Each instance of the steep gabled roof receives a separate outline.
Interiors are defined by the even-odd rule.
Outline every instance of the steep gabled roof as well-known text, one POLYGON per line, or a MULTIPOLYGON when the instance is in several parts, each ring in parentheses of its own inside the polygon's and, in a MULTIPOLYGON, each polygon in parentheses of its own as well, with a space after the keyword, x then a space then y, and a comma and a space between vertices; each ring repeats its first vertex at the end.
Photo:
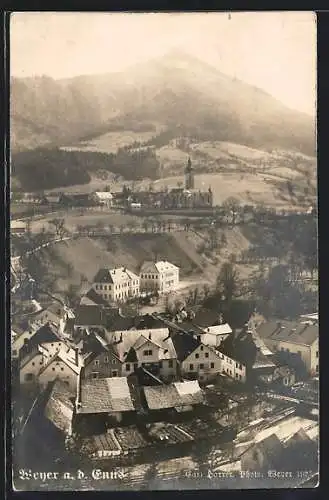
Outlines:
MULTIPOLYGON (((161 328, 159 329, 139 330, 135 330, 111 332, 107 332, 105 335, 106 341, 111 345, 121 361, 126 361, 129 352, 133 349, 135 351, 137 358, 141 357, 139 350, 140 347, 147 342, 150 342, 159 348, 159 360, 164 359, 172 359, 176 358, 176 352, 172 340, 169 335, 169 332, 167 328, 161 328)), ((133 356, 130 352, 130 358, 133 356)))
POLYGON ((48 343, 62 341, 60 336, 55 327, 48 323, 37 329, 35 333, 31 335, 27 344, 23 345, 20 351, 20 357, 22 358, 30 352, 39 345, 43 343, 48 343))
POLYGON ((143 389, 147 404, 150 410, 155 410, 187 406, 203 403, 203 394, 199 385, 198 381, 187 381, 185 382, 179 382, 168 385, 145 387, 143 389))
POLYGON ((44 415, 55 427, 64 432, 70 432, 72 422, 74 407, 73 401, 75 396, 62 381, 55 379, 55 381, 51 383, 52 387, 45 406, 44 415))
POLYGON ((94 277, 93 282, 100 283, 109 283, 111 284, 120 283, 125 280, 130 279, 137 280, 140 278, 136 274, 129 270, 123 267, 112 269, 105 268, 101 268, 94 277))
POLYGON ((265 340, 290 342, 292 343, 311 346, 318 338, 319 334, 319 328, 317 324, 311 324, 289 321, 270 321, 262 324, 257 328, 257 332, 260 337, 265 340))
POLYGON ((194 335, 186 334, 181 334, 177 333, 172 337, 172 341, 176 351, 177 355, 177 359, 180 361, 184 361, 196 348, 200 346, 201 342, 197 339, 192 336, 194 335))
MULTIPOLYGON (((75 362, 75 354, 74 349, 71 349, 66 347, 55 353, 43 367, 40 371, 39 376, 41 376, 44 371, 53 363, 57 361, 61 361, 65 363, 74 373, 78 375, 80 373, 81 365, 77 366, 75 362)), ((81 356, 78 357, 81 359, 81 356)))
POLYGON ((135 407, 126 377, 111 377, 113 378, 108 378, 85 380, 81 381, 79 400, 77 407, 77 413, 104 413, 117 412, 134 411, 135 407))

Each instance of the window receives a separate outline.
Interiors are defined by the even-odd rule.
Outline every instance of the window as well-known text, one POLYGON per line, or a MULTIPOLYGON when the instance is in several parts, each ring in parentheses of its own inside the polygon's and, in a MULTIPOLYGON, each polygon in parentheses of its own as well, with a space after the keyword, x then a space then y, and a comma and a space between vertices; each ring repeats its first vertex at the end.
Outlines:
POLYGON ((64 371, 64 369, 65 368, 61 367, 61 371, 64 371))
POLYGON ((214 367, 214 363, 211 363, 210 366, 213 370, 214 367))
POLYGON ((316 369, 315 369, 317 373, 319 370, 319 365, 316 365, 316 369))
POLYGON ((91 374, 92 379, 93 378, 94 379, 98 378, 98 373, 94 372, 91 374))
POLYGON ((236 363, 236 368, 238 368, 238 363, 236 363))
POLYGON ((53 366, 52 371, 55 371, 55 367, 54 368, 53 366))
POLYGON ((118 376, 118 372, 117 371, 113 371, 112 374, 113 377, 117 377, 118 376))
POLYGON ((242 370, 242 364, 239 364, 239 369, 242 370))
POLYGON ((143 353, 144 356, 152 356, 153 352, 152 350, 144 350, 143 353))
POLYGON ((101 284, 99 288, 101 290, 103 290, 103 286, 101 284))
POLYGON ((205 358, 209 358, 209 354, 207 351, 205 354, 205 358))
POLYGON ((236 372, 235 377, 236 378, 238 378, 238 374, 236 372))
POLYGON ((35 366, 35 362, 32 362, 32 366, 35 366))
POLYGON ((104 285, 104 290, 107 290, 107 285, 104 285))
POLYGON ((126 371, 130 371, 130 365, 128 362, 126 365, 126 371))
POLYGON ((105 357, 104 360, 105 363, 108 363, 109 362, 109 358, 107 357, 105 357))
POLYGON ((194 367, 194 365, 192 364, 189 365, 189 370, 192 371, 193 371, 194 367))
POLYGON ((26 375, 25 373, 24 380, 27 381, 32 381, 33 379, 33 374, 31 373, 27 373, 26 375))
POLYGON ((204 348, 201 344, 200 349, 200 351, 203 351, 204 348))
POLYGON ((202 363, 199 365, 200 369, 204 369, 204 364, 202 363))
POLYGON ((173 366, 173 361, 171 360, 169 360, 168 364, 169 368, 172 368, 173 366))
POLYGON ((199 354, 197 352, 195 355, 196 360, 197 359, 199 358, 199 354))
POLYGON ((99 287, 98 286, 97 284, 95 287, 95 288, 97 291, 99 287))
POLYGON ((99 360, 95 360, 94 363, 95 366, 98 366, 99 364, 99 360))
MULTIPOLYGON (((316 358, 320 357, 319 356, 319 352, 317 350, 316 352, 316 358)), ((16 352, 15 350, 14 352, 16 352)))
POLYGON ((108 298, 107 294, 104 294, 104 298, 107 299, 108 298))
POLYGON ((109 285, 108 288, 109 291, 111 291, 111 285, 109 285))

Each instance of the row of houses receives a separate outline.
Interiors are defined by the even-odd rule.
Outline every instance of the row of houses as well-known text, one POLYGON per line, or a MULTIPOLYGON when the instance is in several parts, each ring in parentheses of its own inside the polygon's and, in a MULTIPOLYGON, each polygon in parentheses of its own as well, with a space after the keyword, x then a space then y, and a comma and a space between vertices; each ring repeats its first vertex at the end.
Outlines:
POLYGON ((246 366, 209 345, 203 344, 201 336, 195 337, 189 334, 176 333, 172 335, 167 328, 116 331, 110 332, 103 328, 92 328, 85 330, 74 340, 70 341, 62 336, 53 326, 48 323, 37 330, 33 330, 13 340, 17 351, 19 340, 21 345, 18 356, 20 385, 31 390, 44 389, 48 383, 58 378, 64 382, 72 390, 76 390, 79 375, 84 380, 121 377, 128 377, 137 373, 141 369, 148 374, 152 381, 170 382, 188 379, 206 382, 221 374, 242 383, 246 382, 246 366))
POLYGON ((167 261, 147 261, 142 264, 138 275, 125 267, 115 268, 116 269, 101 268, 94 277, 92 287, 95 292, 108 302, 126 301, 130 298, 135 298, 139 296, 141 292, 155 292, 163 294, 173 291, 179 286, 179 267, 167 261))
POLYGON ((57 193, 49 194, 27 193, 23 194, 19 201, 26 204, 33 205, 46 205, 68 207, 82 207, 99 206, 112 207, 116 200, 121 198, 121 193, 113 194, 107 191, 99 191, 91 193, 57 193))
POLYGON ((155 378, 168 382, 182 378, 205 382, 219 375, 244 383, 252 373, 267 383, 280 379, 285 386, 294 383, 296 374, 316 375, 319 369, 318 354, 318 324, 285 322, 283 330, 269 322, 263 323, 255 331, 250 325, 239 331, 234 331, 211 312, 203 318, 203 311, 182 322, 172 322, 162 315, 147 315, 135 317, 123 317, 119 307, 114 308, 91 301, 79 306, 75 312, 59 306, 36 312, 27 326, 13 333, 12 357, 20 362, 20 383, 33 386, 46 383, 58 372, 57 365, 63 379, 69 372, 73 379, 69 383, 71 387, 76 387, 76 374, 83 366, 83 377, 88 379, 108 377, 129 376, 141 368, 146 370, 155 378), (71 371, 71 363, 75 363, 76 369, 71 371), (67 361, 67 368, 62 365, 67 361))

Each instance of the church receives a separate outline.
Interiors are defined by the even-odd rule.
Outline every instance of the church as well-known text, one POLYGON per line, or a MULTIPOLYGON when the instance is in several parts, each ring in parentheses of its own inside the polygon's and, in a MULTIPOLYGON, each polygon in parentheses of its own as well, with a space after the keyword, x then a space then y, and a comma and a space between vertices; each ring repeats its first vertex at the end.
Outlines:
POLYGON ((169 195, 167 201, 171 205, 170 208, 207 208, 213 206, 213 194, 210 186, 207 191, 202 191, 199 189, 195 189, 194 169, 190 158, 188 158, 187 164, 184 171, 185 181, 185 188, 175 188, 171 190, 168 194, 169 195))
POLYGON ((209 208, 213 206, 213 194, 210 186, 208 190, 204 191, 195 188, 195 184, 194 171, 191 160, 189 157, 184 170, 185 186, 162 191, 137 192, 131 194, 130 199, 133 203, 139 203, 141 207, 150 208, 154 208, 171 210, 182 209, 188 209, 209 208))

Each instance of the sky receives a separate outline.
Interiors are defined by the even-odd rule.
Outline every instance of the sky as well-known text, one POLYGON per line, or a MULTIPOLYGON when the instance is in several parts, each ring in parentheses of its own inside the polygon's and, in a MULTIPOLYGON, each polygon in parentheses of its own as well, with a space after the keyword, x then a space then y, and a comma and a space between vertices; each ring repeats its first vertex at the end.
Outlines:
POLYGON ((11 18, 10 43, 10 59, 11 75, 19 77, 46 75, 57 79, 86 74, 94 74, 121 71, 137 63, 160 56, 174 49, 182 50, 213 65, 221 71, 263 89, 291 108, 314 115, 316 103, 316 16, 310 12, 268 12, 218 13, 50 13, 27 12, 13 14, 11 18))

